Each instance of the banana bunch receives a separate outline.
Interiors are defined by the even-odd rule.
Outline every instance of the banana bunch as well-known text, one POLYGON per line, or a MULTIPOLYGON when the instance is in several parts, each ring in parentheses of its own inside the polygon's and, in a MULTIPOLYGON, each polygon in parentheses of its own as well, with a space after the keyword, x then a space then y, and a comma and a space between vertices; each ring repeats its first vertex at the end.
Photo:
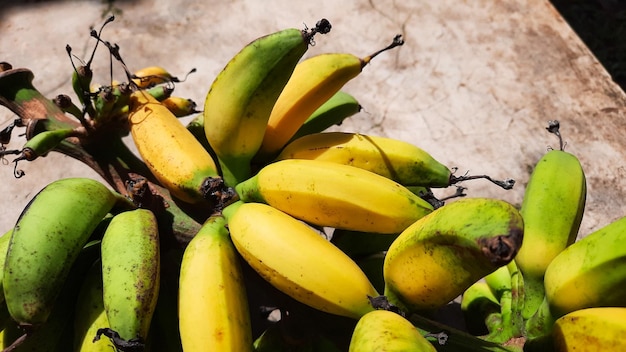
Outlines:
MULTIPOLYGON (((461 350, 520 351, 508 345, 515 339, 527 339, 527 346, 567 351, 592 346, 609 349, 612 338, 623 331, 626 280, 623 274, 625 217, 576 241, 587 198, 586 175, 576 155, 565 151, 557 121, 551 121, 548 130, 559 137, 560 148, 548 151, 536 164, 519 207, 500 199, 466 196, 460 182, 482 178, 509 190, 515 181, 493 179, 488 175, 461 176, 421 147, 395 138, 327 130, 362 110, 358 100, 343 89, 376 55, 404 44, 400 35, 382 49, 362 58, 348 53, 317 53, 303 60, 318 34, 329 33, 331 24, 322 19, 312 28, 287 28, 253 39, 231 58, 209 86, 201 113, 193 101, 173 95, 174 84, 184 81, 156 64, 131 73, 122 59, 119 47, 101 39, 101 31, 111 18, 91 37, 108 49, 112 57, 123 66, 127 81, 98 86, 92 83, 91 58, 73 71, 72 86, 80 106, 61 93, 49 106, 77 119, 75 124, 44 119, 31 127, 37 131, 19 151, 0 149, 0 156, 15 154, 18 160, 32 160, 69 145, 80 146, 104 174, 125 169, 124 177, 108 180, 115 191, 96 181, 81 177, 56 180, 35 195, 10 230, 0 238, 0 334, 4 349, 19 351, 308 351, 440 351, 461 350), (437 314, 457 298, 469 328, 463 332, 435 320, 437 314), (95 150, 117 145, 123 135, 129 135, 138 152, 135 159, 95 150), (186 229, 180 215, 195 220, 185 243, 170 236, 174 227, 186 229), (433 193, 457 185, 454 195, 439 198, 433 193), (178 118, 198 114, 186 125, 178 118), (576 340, 599 337, 587 346, 576 340), (145 182, 130 176, 137 172, 145 182)), ((9 139, 12 128, 0 132, 2 144, 9 139)))

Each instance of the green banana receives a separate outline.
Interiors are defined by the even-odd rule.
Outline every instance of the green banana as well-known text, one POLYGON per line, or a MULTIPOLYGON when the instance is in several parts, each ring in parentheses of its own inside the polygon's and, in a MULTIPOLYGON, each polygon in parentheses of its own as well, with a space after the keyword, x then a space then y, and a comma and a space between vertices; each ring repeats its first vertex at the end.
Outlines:
POLYGON ((517 209, 507 202, 495 199, 479 198, 467 198, 458 200, 439 208, 419 220, 402 232, 389 248, 384 264, 385 294, 391 303, 408 311, 433 309, 443 306, 461 294, 475 282, 509 262, 514 258, 522 242, 523 234, 523 221, 517 209))
POLYGON ((546 270, 544 279, 545 293, 552 315, 556 319, 570 312, 584 308, 604 306, 626 306, 626 291, 624 287, 626 283, 626 246, 623 245, 626 240, 626 217, 622 217, 586 236, 568 247, 556 256, 546 270))
POLYGON ((354 97, 348 93, 343 91, 339 91, 313 112, 296 132, 290 140, 290 142, 300 137, 307 135, 324 131, 334 125, 339 125, 347 118, 361 111, 362 107, 354 97))
POLYGON ((3 286, 6 303, 13 319, 25 328, 34 327, 45 322, 50 314, 54 301, 58 295, 72 265, 93 231, 108 212, 112 210, 117 203, 127 205, 127 200, 120 195, 110 190, 98 181, 86 178, 67 178, 52 182, 42 189, 25 208, 16 223, 9 244, 4 269, 3 286))
MULTIPOLYGON (((586 178, 580 162, 576 156, 563 150, 554 149, 549 151, 537 162, 527 185, 520 211, 524 220, 524 241, 515 260, 524 277, 525 297, 523 316, 526 320, 534 314, 544 298, 544 273, 551 261, 562 251, 576 240, 586 203, 586 178)), ((560 139, 559 122, 552 120, 548 129, 552 132, 557 134, 560 139)))
POLYGON ((2 270, 6 261, 9 243, 12 235, 13 229, 9 229, 5 234, 0 237, 0 304, 4 304, 4 297, 3 282, 4 270, 2 270))
POLYGON ((353 332, 348 352, 384 351, 393 352, 436 352, 435 348, 419 331, 412 323, 397 313, 384 310, 376 310, 366 314, 360 318, 353 332))
POLYGON ((56 147, 65 139, 79 134, 79 130, 67 128, 69 129, 60 129, 43 131, 35 135, 30 139, 26 141, 26 142, 21 150, 0 150, 0 158, 5 155, 10 154, 19 154, 17 158, 13 160, 16 163, 22 160, 32 161, 39 157, 44 156, 56 147))
POLYGON ((500 313, 500 306, 499 302, 489 286, 483 281, 477 281, 466 289, 462 294, 460 307, 463 315, 468 332, 474 335, 483 335, 491 331, 489 327, 501 320, 500 313))
POLYGON ((396 182, 366 170, 347 165, 316 160, 286 159, 266 165, 253 177, 236 185, 235 189, 241 200, 248 202, 264 202, 297 218, 315 225, 367 232, 390 234, 399 233, 418 219, 432 211, 432 206, 427 202, 396 182))
POLYGON ((103 280, 103 300, 107 318, 111 329, 101 329, 97 332, 96 340, 103 334, 111 339, 112 343, 118 348, 123 349, 133 346, 142 346, 146 341, 158 296, 160 272, 159 234, 155 216, 149 209, 137 209, 120 213, 112 219, 102 239, 101 251, 103 280))
POLYGON ((35 329, 31 329, 13 322, 9 323, 4 330, 3 347, 4 351, 25 352, 59 352, 73 350, 72 343, 73 320, 77 298, 83 281, 89 269, 97 259, 100 251, 99 242, 90 242, 81 249, 68 274, 55 301, 51 303, 52 309, 47 320, 35 329))
POLYGON ((253 41, 236 54, 214 80, 206 97, 203 112, 206 138, 219 158, 225 182, 230 187, 251 176, 250 163, 261 144, 269 116, 276 100, 286 84, 297 63, 307 50, 315 33, 327 33, 331 28, 327 20, 321 20, 313 30, 286 29, 264 36, 253 41))

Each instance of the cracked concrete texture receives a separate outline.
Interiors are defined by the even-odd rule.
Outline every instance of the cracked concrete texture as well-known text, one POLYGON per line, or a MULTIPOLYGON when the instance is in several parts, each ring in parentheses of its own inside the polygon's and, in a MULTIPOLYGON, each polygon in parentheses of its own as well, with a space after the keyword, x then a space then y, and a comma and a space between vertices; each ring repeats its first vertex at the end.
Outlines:
MULTIPOLYGON (((466 182, 469 197, 496 197, 519 205, 532 167, 550 145, 558 146, 557 140, 544 129, 549 119, 560 119, 568 151, 580 157, 588 178, 588 201, 580 235, 586 234, 626 214, 625 144, 621 135, 626 126, 626 97, 584 45, 546 0, 506 1, 433 1, 429 2, 296 0, 256 1, 114 1, 112 9, 97 1, 55 1, 5 7, 0 14, 0 60, 32 70, 35 75, 34 85, 48 97, 63 93, 72 95, 70 84, 71 67, 64 46, 70 44, 76 56, 86 60, 94 43, 89 37, 89 27, 99 27, 111 9, 117 19, 104 30, 103 38, 120 45, 125 62, 133 69, 156 64, 163 66, 180 77, 193 68, 199 70, 176 87, 176 94, 190 98, 201 105, 213 79, 231 57, 245 44, 257 37, 283 28, 311 26, 320 18, 328 18, 334 27, 328 35, 315 37, 317 43, 305 56, 338 50, 364 56, 386 45, 396 33, 404 34, 405 45, 374 59, 361 75, 345 86, 345 90, 358 98, 365 110, 335 129, 388 136, 415 143, 449 166, 459 168, 458 173, 487 174, 495 178, 514 178, 518 183, 512 191, 504 191, 485 181, 466 182)), ((94 172, 68 157, 53 153, 46 157, 19 165, 26 173, 25 177, 14 180, 12 165, 0 165, 0 191, 3 196, 0 211, 0 232, 10 228, 29 199, 46 184, 61 177, 83 176, 101 179, 94 172)), ((108 83, 108 56, 102 47, 96 56, 94 69, 97 81, 108 83)), ((7 109, 0 109, 0 128, 4 127, 15 118, 7 109)), ((19 148, 24 140, 15 138, 8 148, 19 148)), ((124 79, 118 65, 113 74, 118 79, 124 79)))

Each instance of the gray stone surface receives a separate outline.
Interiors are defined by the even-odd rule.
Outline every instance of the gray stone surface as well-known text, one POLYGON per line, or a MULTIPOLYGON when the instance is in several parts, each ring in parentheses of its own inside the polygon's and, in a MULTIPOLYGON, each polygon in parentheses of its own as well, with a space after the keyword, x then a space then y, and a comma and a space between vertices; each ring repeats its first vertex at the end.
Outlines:
MULTIPOLYGON (((99 26, 111 9, 118 18, 104 30, 104 38, 120 45, 122 55, 132 70, 151 65, 161 65, 180 77, 192 68, 199 70, 176 88, 176 94, 193 99, 201 105, 213 79, 229 59, 244 45, 258 36, 287 27, 311 26, 322 17, 328 18, 334 27, 329 35, 316 37, 317 44, 306 56, 335 51, 366 55, 387 44, 396 33, 404 34, 406 45, 378 57, 344 89, 357 97, 365 109, 337 129, 388 136, 415 143, 460 173, 488 174, 495 178, 515 178, 518 183, 512 191, 504 191, 484 181, 467 182, 468 195, 478 197, 495 197, 519 204, 532 166, 556 139, 544 130, 547 120, 560 119, 568 151, 579 155, 588 177, 588 203, 580 234, 584 235, 626 214, 625 152, 623 136, 626 125, 625 96, 579 39, 546 0, 506 1, 358 1, 298 0, 248 1, 131 0, 113 2, 113 9, 98 1, 55 1, 32 4, 5 6, 0 13, 0 60, 35 72, 35 85, 49 98, 61 93, 72 94, 69 80, 72 70, 64 46, 69 43, 77 56, 86 59, 94 43, 89 37, 89 28, 99 26)), ((27 176, 17 180, 13 178, 12 165, 0 165, 0 232, 9 229, 28 200, 44 185, 59 177, 82 176, 99 178, 94 172, 68 157, 54 153, 33 162, 20 164, 27 176)), ((95 63, 96 80, 107 84, 109 62, 105 50, 99 50, 95 63)), ((0 107, 0 129, 15 117, 7 110, 0 107)), ((24 140, 16 138, 8 148, 19 148, 24 140)), ((117 65, 114 78, 124 79, 117 65)))

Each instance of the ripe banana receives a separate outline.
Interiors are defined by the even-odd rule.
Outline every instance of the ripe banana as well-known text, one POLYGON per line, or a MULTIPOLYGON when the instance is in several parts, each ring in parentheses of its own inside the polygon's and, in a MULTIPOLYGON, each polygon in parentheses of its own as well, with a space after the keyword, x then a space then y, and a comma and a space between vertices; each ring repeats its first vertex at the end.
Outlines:
POLYGON ((256 39, 236 54, 214 80, 206 97, 203 114, 207 140, 218 156, 226 184, 231 187, 250 176, 250 161, 259 149, 271 110, 293 71, 297 63, 307 50, 314 34, 318 32, 327 33, 331 28, 327 20, 321 20, 313 30, 285 29, 256 39))
POLYGON ((386 234, 399 233, 417 220, 433 211, 431 205, 401 185, 384 177, 356 167, 323 161, 298 159, 288 159, 272 163, 264 167, 253 177, 239 184, 234 188, 242 201, 249 202, 264 202, 297 218, 315 225, 367 232, 386 234))
POLYGON ((267 121, 267 125, 258 154, 262 158, 271 158, 277 154, 292 137, 312 113, 342 88, 346 83, 360 74, 364 66, 368 64, 374 57, 381 53, 404 43, 400 35, 397 35, 389 46, 363 58, 348 53, 330 53, 317 55, 303 61, 296 66, 291 77, 278 97, 267 121))
MULTIPOLYGON (((524 220, 524 242, 515 260, 523 275, 525 288, 525 300, 523 316, 527 319, 534 314, 544 298, 544 287, 543 282, 545 270, 553 259, 562 251, 576 240, 586 202, 586 178, 578 158, 573 154, 560 150, 553 149, 549 151, 537 162, 527 185, 520 211, 524 220)), ((558 121, 550 121, 550 128, 558 132, 558 121)))
POLYGON ((550 310, 555 319, 570 312, 584 308, 604 306, 626 306, 626 291, 624 287, 626 283, 626 248, 623 244, 626 240, 626 217, 623 217, 586 236, 568 247, 554 258, 546 270, 544 280, 545 294, 550 306, 550 310))
POLYGON ((191 99, 175 96, 170 96, 160 102, 167 107, 176 117, 184 117, 198 112, 196 103, 191 99))
POLYGON ((203 189, 207 181, 219 178, 216 162, 206 150, 167 108, 150 95, 142 91, 136 91, 131 96, 129 120, 131 135, 140 155, 156 178, 176 197, 188 203, 198 203, 203 199, 205 193, 203 189))
POLYGON ((24 209, 15 226, 10 240, 4 267, 3 287, 6 303, 13 319, 26 328, 44 323, 50 314, 54 301, 59 293, 73 263, 93 231, 105 215, 116 205, 126 201, 122 196, 111 191, 98 181, 86 178, 65 178, 50 183, 39 192, 24 209))
POLYGON ((170 82, 179 82, 179 79, 177 77, 173 76, 164 68, 160 66, 148 66, 134 72, 132 81, 138 88, 143 89, 150 88, 158 84, 170 82))
POLYGON ((76 303, 73 326, 74 330, 74 350, 82 352, 109 352, 113 350, 113 346, 108 339, 101 339, 97 341, 93 341, 99 328, 110 328, 104 307, 103 298, 102 264, 98 259, 93 264, 86 274, 79 291, 76 303))
POLYGON ((253 269, 274 287, 302 303, 324 312, 357 319, 373 309, 368 298, 379 295, 361 269, 346 255, 310 227, 285 213, 268 205, 257 203, 245 203, 237 202, 224 209, 233 243, 238 251, 253 269))
POLYGON ((556 320, 552 334, 555 352, 586 351, 622 351, 626 350, 626 340, 623 338, 626 333, 626 308, 622 307, 597 307, 574 311, 556 320))
POLYGON ((98 330, 96 341, 100 338, 100 334, 105 334, 117 348, 122 348, 128 345, 141 345, 146 341, 158 295, 160 272, 159 236, 155 215, 148 209, 137 209, 124 212, 117 215, 112 219, 103 237, 101 247, 101 254, 103 289, 103 302, 110 327, 109 331, 98 330), (108 332, 117 333, 122 340, 122 344, 110 334, 108 332))
POLYGON ((390 138, 345 132, 323 132, 304 136, 288 144, 277 157, 278 160, 289 159, 301 159, 320 160, 358 167, 386 177, 407 186, 446 187, 451 184, 451 170, 422 149, 410 143, 390 138))
POLYGON ((244 282, 237 253, 230 239, 225 217, 216 214, 208 219, 197 234, 186 247, 181 266, 179 293, 179 320, 181 339, 184 351, 252 351, 252 342, 251 325, 244 282))
POLYGON ((515 256, 522 242, 523 234, 523 221, 518 211, 511 204, 497 199, 471 198, 458 200, 439 208, 419 220, 402 232, 389 248, 384 264, 385 294, 391 303, 407 310, 422 310, 433 309, 443 306, 461 294, 473 283, 511 261, 515 256))
POLYGON ((436 351, 435 347, 424 337, 412 323, 400 315, 396 313, 384 310, 376 310, 366 314, 360 318, 353 332, 349 348, 349 352, 364 352, 373 351, 419 352, 436 351))
POLYGON ((291 138, 290 141, 292 141, 303 136, 321 132, 335 125, 339 125, 347 118, 361 111, 362 107, 354 97, 346 92, 342 91, 338 91, 329 99, 313 112, 291 138))

